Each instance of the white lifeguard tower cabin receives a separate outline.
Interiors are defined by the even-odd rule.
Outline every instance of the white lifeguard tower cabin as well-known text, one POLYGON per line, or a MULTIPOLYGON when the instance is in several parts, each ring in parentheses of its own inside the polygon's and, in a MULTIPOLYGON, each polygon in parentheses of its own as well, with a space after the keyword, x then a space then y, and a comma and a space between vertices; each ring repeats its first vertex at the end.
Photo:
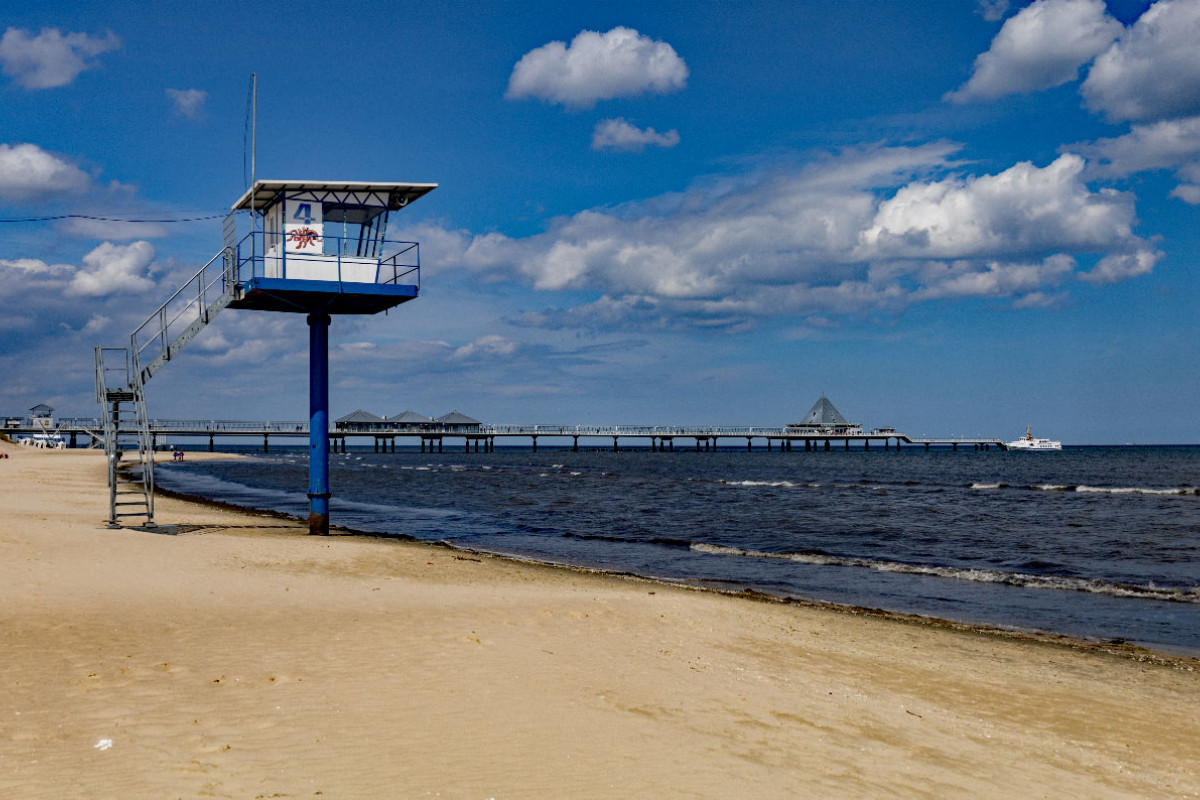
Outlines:
MULTIPOLYGON (((437 184, 291 181, 258 181, 233 205, 233 211, 249 210, 253 216, 252 231, 236 245, 236 281, 241 284, 240 296, 229 307, 292 312, 337 314, 372 314, 416 297, 419 291, 419 264, 417 243, 393 241, 385 237, 390 213, 399 210, 435 188, 437 184)), ((226 246, 232 246, 232 224, 226 229, 226 246)))

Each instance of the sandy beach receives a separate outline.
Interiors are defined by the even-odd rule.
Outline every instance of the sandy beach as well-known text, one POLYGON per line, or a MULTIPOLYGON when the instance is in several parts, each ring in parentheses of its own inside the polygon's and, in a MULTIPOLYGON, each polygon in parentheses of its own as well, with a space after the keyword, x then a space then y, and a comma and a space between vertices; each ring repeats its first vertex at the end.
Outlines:
POLYGON ((722 595, 636 579, 520 563, 423 544, 344 535, 318 539, 290 521, 165 497, 156 504, 161 533, 107 529, 103 456, 96 451, 37 451, 0 442, 0 581, 0 798, 328 797, 333 798, 1017 797, 1160 798, 1200 796, 1200 661, 1123 648, 1009 635, 867 613, 722 595))

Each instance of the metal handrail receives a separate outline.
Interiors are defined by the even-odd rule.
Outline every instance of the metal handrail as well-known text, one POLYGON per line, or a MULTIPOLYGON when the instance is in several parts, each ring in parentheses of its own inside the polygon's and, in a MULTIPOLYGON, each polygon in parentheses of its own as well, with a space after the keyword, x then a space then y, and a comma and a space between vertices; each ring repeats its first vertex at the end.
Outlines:
MULTIPOLYGON (((170 333, 172 327, 181 321, 185 314, 189 315, 186 324, 203 317, 211 303, 209 297, 211 289, 226 278, 224 267, 208 280, 203 275, 211 266, 225 255, 226 251, 222 250, 206 263, 141 324, 130 335, 131 357, 135 362, 150 361, 144 357, 153 345, 158 344, 158 352, 153 354, 167 353, 173 338, 170 333), (179 310, 173 312, 168 320, 168 308, 195 284, 195 296, 189 296, 179 310), (141 342, 140 337, 154 324, 153 335, 141 342), (188 313, 194 309, 194 314, 188 313)), ((227 290, 228 286, 223 286, 218 296, 227 290)))
POLYGON ((334 258, 338 282, 343 282, 343 263, 376 265, 374 283, 398 285, 404 277, 413 281, 404 285, 420 285, 420 266, 419 243, 383 238, 376 240, 378 255, 358 255, 361 240, 357 237, 347 237, 324 235, 320 238, 321 250, 309 253, 289 251, 286 246, 287 232, 272 230, 255 230, 248 233, 238 242, 236 257, 237 280, 244 282, 253 278, 266 277, 267 259, 279 259, 280 278, 287 279, 288 263, 328 263, 334 258), (267 253, 268 237, 277 241, 278 253, 274 255, 267 253), (336 245, 332 253, 328 252, 328 243, 336 245))

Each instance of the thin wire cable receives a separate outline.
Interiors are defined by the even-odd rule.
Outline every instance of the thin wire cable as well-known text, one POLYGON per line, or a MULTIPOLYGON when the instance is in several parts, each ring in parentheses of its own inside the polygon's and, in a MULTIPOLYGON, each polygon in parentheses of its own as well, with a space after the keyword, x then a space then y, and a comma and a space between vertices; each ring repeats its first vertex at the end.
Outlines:
POLYGON ((217 214, 193 217, 179 218, 169 218, 151 219, 110 217, 79 214, 65 214, 59 215, 19 218, 0 218, 0 223, 25 223, 55 221, 70 219, 82 219, 96 221, 133 223, 160 223, 158 224, 203 221, 224 218, 226 214, 217 214))

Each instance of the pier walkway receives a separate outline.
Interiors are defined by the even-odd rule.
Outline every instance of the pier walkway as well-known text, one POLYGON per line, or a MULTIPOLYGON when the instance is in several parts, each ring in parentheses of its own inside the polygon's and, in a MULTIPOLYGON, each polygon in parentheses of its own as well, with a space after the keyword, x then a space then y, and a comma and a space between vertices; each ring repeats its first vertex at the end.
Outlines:
MULTIPOLYGON (((1008 449, 1004 440, 988 437, 913 437, 889 428, 857 432, 798 430, 786 427, 730 426, 681 426, 514 424, 481 424, 472 426, 392 425, 385 422, 353 427, 334 425, 329 432, 332 450, 345 452, 349 439, 373 441, 375 451, 395 451, 396 439, 419 440, 421 452, 443 452, 444 440, 461 441, 465 451, 492 452, 498 440, 528 440, 536 453, 539 440, 571 440, 572 449, 578 451, 580 440, 610 440, 614 451, 622 450, 622 445, 663 452, 676 450, 676 438, 697 451, 715 451, 722 439, 753 450, 756 442, 767 450, 791 451, 802 446, 805 451, 881 447, 885 450, 900 449, 902 445, 958 449, 961 445, 975 450, 1008 449)), ((199 420, 150 419, 149 428, 155 447, 185 439, 208 439, 209 449, 214 450, 216 437, 238 437, 261 438, 264 451, 269 451, 270 439, 309 438, 309 425, 304 421, 199 420)), ((52 429, 12 426, 3 432, 19 435, 58 434, 73 447, 99 446, 103 441, 103 421, 98 417, 60 417, 52 429)))

